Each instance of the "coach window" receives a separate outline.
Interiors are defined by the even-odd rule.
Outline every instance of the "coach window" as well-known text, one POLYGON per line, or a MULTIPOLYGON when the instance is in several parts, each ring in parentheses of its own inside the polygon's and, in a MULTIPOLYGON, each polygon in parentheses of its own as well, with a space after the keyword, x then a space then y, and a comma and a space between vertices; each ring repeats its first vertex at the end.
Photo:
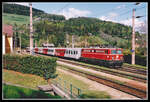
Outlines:
POLYGON ((72 50, 70 50, 70 54, 72 54, 72 50))
POLYGON ((79 51, 76 51, 76 55, 78 52, 79 51))
POLYGON ((72 55, 72 51, 71 49, 71 53, 72 55))

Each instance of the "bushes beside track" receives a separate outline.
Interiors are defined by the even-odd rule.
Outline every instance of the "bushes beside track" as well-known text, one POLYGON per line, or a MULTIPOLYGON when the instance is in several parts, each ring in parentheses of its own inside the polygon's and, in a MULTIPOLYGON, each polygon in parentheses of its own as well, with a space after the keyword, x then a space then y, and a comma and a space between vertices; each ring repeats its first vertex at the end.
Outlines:
MULTIPOLYGON (((135 64, 139 65, 146 66, 147 62, 147 57, 138 55, 135 55, 135 64)), ((124 59, 125 63, 127 63, 131 64, 132 56, 131 54, 126 54, 128 55, 124 55, 124 59)))
POLYGON ((43 77, 45 77, 45 73, 48 72, 52 74, 55 74, 56 70, 56 65, 57 67, 56 60, 58 59, 54 58, 48 58, 40 56, 30 56, 32 55, 25 56, 17 55, 13 55, 5 54, 7 55, 3 55, 3 68, 10 70, 18 71, 19 72, 24 73, 37 75, 43 77))

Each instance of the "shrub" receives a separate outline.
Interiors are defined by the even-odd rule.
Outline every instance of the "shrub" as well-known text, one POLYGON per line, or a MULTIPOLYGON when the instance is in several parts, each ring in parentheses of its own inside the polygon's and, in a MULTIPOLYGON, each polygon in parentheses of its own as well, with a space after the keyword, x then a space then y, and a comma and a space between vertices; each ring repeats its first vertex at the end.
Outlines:
POLYGON ((13 55, 5 54, 7 55, 3 55, 3 68, 10 70, 12 70, 24 73, 30 74, 34 74, 45 78, 46 79, 50 78, 54 78, 54 76, 56 77, 57 75, 55 74, 56 70, 56 65, 57 67, 56 60, 58 59, 54 58, 51 58, 39 56, 33 56, 29 55, 27 56, 13 55))
MULTIPOLYGON (((145 56, 135 55, 135 64, 142 65, 142 66, 146 66, 147 62, 147 60, 145 56)), ((124 59, 125 63, 127 63, 131 64, 132 55, 130 54, 126 55, 124 55, 124 59)))

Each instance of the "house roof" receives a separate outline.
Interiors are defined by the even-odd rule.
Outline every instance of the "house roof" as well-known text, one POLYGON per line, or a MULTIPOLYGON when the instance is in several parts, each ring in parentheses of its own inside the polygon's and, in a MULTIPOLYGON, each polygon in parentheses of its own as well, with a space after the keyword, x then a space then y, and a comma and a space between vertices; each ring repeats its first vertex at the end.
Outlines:
POLYGON ((3 34, 4 34, 8 36, 13 36, 13 27, 10 25, 3 25, 3 34))

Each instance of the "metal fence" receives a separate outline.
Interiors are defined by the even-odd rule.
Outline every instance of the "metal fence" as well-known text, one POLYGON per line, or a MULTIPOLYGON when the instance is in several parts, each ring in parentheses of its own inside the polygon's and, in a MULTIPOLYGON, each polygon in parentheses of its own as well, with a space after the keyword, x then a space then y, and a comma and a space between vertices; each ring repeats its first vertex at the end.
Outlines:
POLYGON ((70 95, 71 98, 80 98, 81 94, 81 89, 66 81, 67 80, 63 80, 60 78, 58 78, 57 82, 56 80, 52 80, 52 83, 58 87, 62 90, 67 94, 70 95))

